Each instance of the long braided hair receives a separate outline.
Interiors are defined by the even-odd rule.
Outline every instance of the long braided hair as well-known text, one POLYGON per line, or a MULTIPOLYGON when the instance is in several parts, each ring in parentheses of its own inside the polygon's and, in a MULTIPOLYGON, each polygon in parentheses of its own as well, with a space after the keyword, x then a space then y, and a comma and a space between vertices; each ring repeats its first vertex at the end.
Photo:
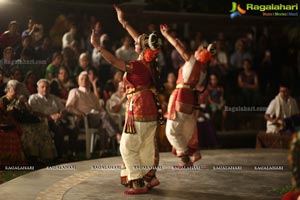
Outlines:
POLYGON ((150 63, 150 66, 153 84, 157 91, 158 92, 163 92, 164 88, 161 79, 159 67, 158 60, 157 56, 160 51, 160 48, 162 43, 156 32, 152 32, 149 36, 145 34, 142 34, 139 39, 140 44, 143 49, 143 53, 144 59, 147 63, 150 63))
POLYGON ((154 86, 156 90, 153 94, 156 103, 158 114, 158 123, 162 125, 163 124, 165 123, 165 118, 164 118, 161 104, 157 94, 162 92, 164 91, 164 87, 162 83, 161 78, 158 62, 158 60, 157 56, 160 51, 160 48, 162 43, 160 38, 158 37, 156 32, 152 32, 149 36, 145 36, 145 34, 142 35, 141 38, 143 37, 144 38, 143 43, 142 45, 141 40, 139 41, 142 47, 146 47, 143 51, 144 60, 149 63, 150 63, 150 67, 153 85, 154 86))

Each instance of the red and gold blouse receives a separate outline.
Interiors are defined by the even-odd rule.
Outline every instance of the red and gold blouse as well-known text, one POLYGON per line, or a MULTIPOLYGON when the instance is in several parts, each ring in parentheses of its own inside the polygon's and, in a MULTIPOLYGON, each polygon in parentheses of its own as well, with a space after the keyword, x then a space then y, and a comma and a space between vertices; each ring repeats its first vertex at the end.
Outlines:
POLYGON ((176 89, 173 91, 170 97, 168 107, 168 111, 167 118, 173 120, 176 118, 176 111, 178 112, 182 112, 188 114, 194 113, 193 112, 195 103, 194 92, 193 88, 194 88, 198 85, 203 81, 203 75, 205 75, 203 72, 204 66, 205 64, 195 60, 194 56, 191 56, 190 60, 188 61, 179 69, 176 89))
POLYGON ((127 105, 127 109, 125 127, 125 132, 130 133, 136 133, 133 125, 133 121, 140 121, 144 122, 151 121, 156 121, 157 119, 158 113, 155 101, 151 90, 152 82, 151 69, 142 61, 134 61, 129 64, 128 70, 125 74, 123 79, 126 89, 127 99, 128 97, 127 105))

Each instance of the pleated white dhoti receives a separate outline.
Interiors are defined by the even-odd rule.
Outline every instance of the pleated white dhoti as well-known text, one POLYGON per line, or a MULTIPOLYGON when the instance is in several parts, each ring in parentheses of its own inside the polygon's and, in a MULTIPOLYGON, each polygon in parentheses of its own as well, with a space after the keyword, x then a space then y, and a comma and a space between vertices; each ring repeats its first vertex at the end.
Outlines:
POLYGON ((175 120, 169 120, 168 118, 166 125, 166 135, 170 143, 176 150, 177 154, 184 154, 188 149, 188 144, 194 132, 195 127, 196 123, 195 117, 193 113, 191 114, 187 114, 180 112, 176 112, 176 116, 175 120))
POLYGON ((153 167, 155 156, 155 137, 157 125, 157 121, 145 122, 136 122, 135 120, 134 125, 136 130, 136 134, 129 134, 123 132, 120 144, 120 150, 123 160, 125 164, 128 177, 128 180, 133 180, 143 178, 144 175, 148 173, 151 167, 153 167))

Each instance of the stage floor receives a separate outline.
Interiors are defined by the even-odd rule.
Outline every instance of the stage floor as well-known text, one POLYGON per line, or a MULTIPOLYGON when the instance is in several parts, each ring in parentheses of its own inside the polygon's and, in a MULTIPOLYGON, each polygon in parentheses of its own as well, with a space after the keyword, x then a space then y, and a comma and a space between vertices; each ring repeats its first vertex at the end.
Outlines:
POLYGON ((196 163, 194 168, 184 170, 180 170, 172 168, 179 160, 170 153, 160 153, 160 168, 156 174, 162 184, 148 192, 148 194, 130 196, 122 194, 125 188, 119 184, 119 164, 122 162, 121 157, 115 157, 91 160, 81 162, 64 164, 59 166, 53 166, 32 172, 0 185, 0 200, 62 200, 117 200, 121 199, 146 200, 190 200, 198 199, 209 200, 274 200, 282 199, 277 190, 290 184, 291 173, 289 167, 287 159, 288 151, 275 149, 237 149, 233 150, 202 150, 202 159, 196 163))

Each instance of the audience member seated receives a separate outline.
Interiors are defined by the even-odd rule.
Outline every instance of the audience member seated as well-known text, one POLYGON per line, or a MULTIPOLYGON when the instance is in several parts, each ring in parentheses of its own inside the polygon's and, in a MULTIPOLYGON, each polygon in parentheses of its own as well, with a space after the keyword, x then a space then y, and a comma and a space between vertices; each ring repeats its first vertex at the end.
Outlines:
POLYGON ((295 131, 295 128, 300 125, 299 115, 299 111, 297 103, 295 99, 290 96, 289 91, 289 87, 283 84, 279 87, 279 93, 270 103, 265 113, 265 118, 267 121, 267 129, 266 133, 289 133, 295 131))
POLYGON ((106 82, 104 86, 103 95, 104 102, 106 103, 107 101, 112 95, 116 90, 115 91, 115 87, 112 81, 110 80, 106 82))
POLYGON ((250 53, 246 52, 245 47, 245 45, 242 39, 238 39, 235 44, 235 52, 231 55, 230 60, 230 64, 234 71, 238 71, 242 70, 244 63, 243 63, 245 59, 252 61, 252 57, 250 53))
POLYGON ((32 51, 28 48, 23 48, 21 52, 21 57, 16 62, 16 66, 21 70, 23 75, 27 74, 28 71, 34 71, 36 76, 40 78, 41 77, 43 77, 45 72, 43 68, 42 69, 40 65, 37 61, 36 63, 33 56, 33 51, 32 51))
POLYGON ((69 47, 64 49, 63 48, 62 55, 63 57, 62 66, 66 67, 67 70, 69 75, 69 78, 72 79, 73 82, 76 82, 75 72, 74 72, 76 67, 78 64, 78 60, 75 55, 74 51, 70 48, 69 47))
POLYGON ((4 89, 5 91, 6 84, 8 81, 8 79, 4 76, 4 72, 2 68, 0 66, 0 97, 4 95, 5 94, 4 89))
POLYGON ((29 104, 34 112, 40 117, 47 118, 50 132, 53 132, 55 145, 59 159, 61 159, 63 155, 64 151, 64 135, 68 134, 69 138, 69 148, 72 153, 72 155, 76 154, 77 148, 77 131, 73 129, 69 128, 69 126, 66 115, 67 114, 62 103, 60 102, 59 98, 51 94, 50 93, 50 82, 46 79, 40 79, 37 83, 37 89, 38 93, 30 96, 29 100, 29 104))
POLYGON ((89 67, 89 58, 87 53, 84 53, 80 54, 78 66, 76 66, 74 73, 74 77, 78 77, 79 74, 83 71, 87 71, 87 70, 89 67))
POLYGON ((169 72, 167 78, 167 82, 164 83, 165 93, 167 103, 172 92, 176 87, 176 82, 177 78, 174 72, 169 72))
POLYGON ((11 71, 11 75, 10 79, 12 80, 16 80, 19 81, 18 92, 19 95, 22 95, 26 97, 27 98, 28 98, 30 94, 26 86, 23 82, 23 79, 24 75, 22 71, 17 67, 14 67, 11 71))
POLYGON ((26 50, 27 48, 29 52, 30 51, 31 58, 35 58, 36 57, 36 53, 34 47, 32 45, 32 37, 29 35, 25 35, 27 36, 22 37, 22 41, 21 46, 20 46, 15 49, 15 53, 14 57, 18 59, 21 58, 21 54, 22 50, 26 48, 26 50))
MULTIPOLYGON (((111 64, 106 61, 102 56, 100 52, 95 48, 93 50, 92 56, 92 60, 93 66, 94 66, 98 69, 100 78, 100 80, 105 82, 110 79, 111 79, 112 75, 115 74, 116 70, 114 67, 111 67, 111 64)), ((112 53, 112 54, 114 53, 111 48, 111 42, 109 37, 108 34, 102 34, 100 37, 100 46, 106 49, 112 53)))
POLYGON ((69 95, 66 103, 66 107, 68 111, 76 115, 80 118, 87 116, 88 118, 90 128, 99 128, 99 132, 101 140, 101 144, 100 155, 101 156, 105 153, 105 149, 107 146, 107 137, 106 132, 110 138, 117 135, 115 134, 120 134, 120 130, 117 129, 117 125, 110 119, 105 110, 101 109, 99 104, 99 100, 95 94, 90 90, 90 84, 87 72, 83 70, 80 74, 78 78, 78 83, 79 87, 72 89, 69 93, 69 95), (105 132, 102 131, 104 128, 105 132))
POLYGON ((112 79, 107 80, 107 81, 104 86, 104 92, 103 90, 104 100, 105 102, 110 98, 113 93, 117 90, 119 82, 122 81, 123 73, 124 72, 117 70, 119 71, 116 71, 112 79))
POLYGON ((66 48, 71 46, 71 43, 75 40, 75 36, 77 32, 77 28, 75 24, 71 24, 69 31, 64 34, 62 38, 62 49, 66 48))
POLYGON ((274 64, 273 64, 270 50, 269 49, 265 51, 262 59, 261 60, 259 68, 259 78, 260 88, 262 92, 266 95, 268 95, 274 88, 276 84, 277 79, 276 81, 275 74, 277 73, 275 69, 274 71, 274 64))
POLYGON ((46 62, 46 65, 48 65, 50 64, 52 60, 52 56, 54 52, 54 50, 53 50, 50 37, 47 36, 43 38, 42 43, 41 45, 37 47, 36 54, 38 59, 46 62))
POLYGON ((44 28, 42 24, 38 24, 33 21, 33 19, 29 19, 28 22, 28 29, 24 30, 22 33, 22 37, 29 36, 33 37, 32 38, 33 46, 37 46, 40 45, 42 39, 44 34, 44 28))
POLYGON ((0 37, 0 48, 2 51, 5 47, 10 46, 14 48, 18 46, 19 45, 21 40, 21 36, 17 30, 17 22, 15 21, 11 21, 8 26, 8 30, 3 33, 2 34, 0 37))
POLYGON ((52 79, 52 80, 50 83, 50 93, 60 98, 62 103, 65 104, 68 97, 69 91, 75 87, 75 83, 70 79, 69 80, 69 75, 67 69, 64 67, 60 67, 59 70, 57 78, 52 79))
POLYGON ((76 40, 74 40, 71 42, 71 46, 66 48, 70 48, 72 51, 74 55, 74 59, 79 60, 80 55, 84 52, 83 51, 80 45, 80 42, 76 40))
POLYGON ((4 109, 11 114, 16 122, 18 122, 21 128, 22 132, 21 140, 23 145, 24 151, 28 161, 34 162, 30 164, 37 164, 36 161, 42 162, 46 162, 55 158, 55 150, 50 133, 49 134, 48 127, 46 121, 40 119, 32 113, 30 106, 28 104, 26 97, 18 94, 17 90, 20 83, 16 80, 10 80, 7 84, 5 91, 6 91, 6 95, 0 98, 0 104, 2 104, 4 109))
POLYGON ((126 95, 124 91, 124 83, 121 81, 119 84, 117 91, 114 93, 112 95, 108 100, 106 103, 106 109, 114 121, 117 122, 118 126, 121 131, 125 120, 126 102, 126 95))
POLYGON ((243 105, 250 106, 258 105, 259 103, 258 79, 257 75, 253 70, 252 72, 251 67, 250 60, 245 59, 243 62, 243 71, 239 74, 238 79, 238 84, 240 88, 241 92, 242 101, 243 105))
POLYGON ((22 132, 20 128, 13 118, 6 110, 3 104, 1 102, 0 104, 0 162, 0 170, 4 170, 6 165, 7 166, 14 166, 25 165, 27 164, 23 150, 22 144, 21 141, 21 136, 22 132))
POLYGON ((219 82, 217 76, 214 74, 213 73, 210 77, 210 83, 207 89, 208 91, 208 100, 212 115, 212 121, 213 125, 216 130, 224 130, 224 124, 226 116, 226 112, 224 110, 225 103, 224 96, 224 91, 223 87, 219 85, 219 82))
POLYGON ((62 61, 62 56, 59 52, 55 52, 52 57, 52 62, 47 66, 46 71, 45 77, 50 81, 54 78, 57 77, 60 65, 61 65, 62 61))
MULTIPOLYGON (((197 116, 197 121, 198 139, 199 147, 202 148, 216 148, 217 144, 216 133, 212 125, 210 117, 209 93, 209 92, 210 91, 206 90, 203 93, 199 94, 198 99, 199 106, 200 110, 199 112, 199 116, 197 116)), ((202 91, 204 88, 202 86, 197 90, 202 91)))
POLYGON ((91 89, 97 97, 99 100, 103 102, 103 87, 97 75, 97 70, 93 67, 89 67, 87 70, 89 80, 91 84, 91 89))
POLYGON ((217 41, 216 44, 216 53, 214 61, 211 64, 210 72, 215 74, 222 80, 225 75, 227 74, 228 70, 228 58, 226 53, 223 48, 223 46, 220 41, 217 41))
POLYGON ((125 36, 123 39, 123 45, 119 48, 117 49, 115 53, 117 58, 118 58, 127 62, 129 61, 136 60, 138 58, 138 54, 137 54, 132 46, 132 40, 130 36, 125 36))
POLYGON ((4 76, 8 78, 9 76, 10 78, 10 73, 12 68, 13 68, 15 64, 13 59, 14 57, 14 51, 12 47, 6 47, 3 52, 3 57, 0 61, 0 68, 1 66, 4 72, 4 76))
POLYGON ((25 74, 24 83, 25 85, 30 94, 38 93, 37 92, 36 86, 37 80, 37 78, 34 72, 32 71, 28 71, 26 75, 25 74))
POLYGON ((27 29, 23 31, 21 36, 23 37, 29 35, 30 35, 34 32, 35 24, 33 21, 34 20, 30 18, 28 21, 27 28, 27 29))

